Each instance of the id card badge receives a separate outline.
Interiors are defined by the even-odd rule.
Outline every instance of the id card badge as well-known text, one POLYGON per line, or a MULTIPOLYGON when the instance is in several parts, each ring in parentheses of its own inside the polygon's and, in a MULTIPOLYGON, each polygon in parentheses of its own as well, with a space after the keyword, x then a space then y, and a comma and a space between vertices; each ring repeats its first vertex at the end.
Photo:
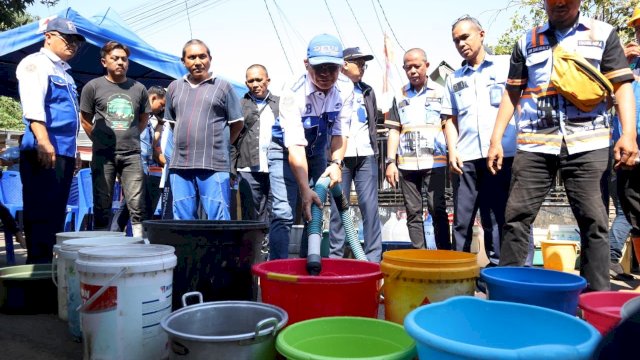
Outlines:
POLYGON ((503 92, 503 88, 501 85, 495 84, 490 87, 490 102, 492 106, 499 106, 502 98, 503 92))

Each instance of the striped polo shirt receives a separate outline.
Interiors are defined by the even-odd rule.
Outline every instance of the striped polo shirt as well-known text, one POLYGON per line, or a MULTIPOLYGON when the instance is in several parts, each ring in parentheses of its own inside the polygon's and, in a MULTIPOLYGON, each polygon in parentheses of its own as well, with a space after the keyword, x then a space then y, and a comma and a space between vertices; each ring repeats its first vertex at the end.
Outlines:
POLYGON ((229 124, 243 120, 240 103, 230 83, 221 78, 212 76, 198 84, 191 84, 186 76, 172 82, 167 89, 165 111, 164 116, 166 120, 175 121, 174 136, 174 150, 170 165, 170 169, 203 169, 230 172, 230 133, 229 124))

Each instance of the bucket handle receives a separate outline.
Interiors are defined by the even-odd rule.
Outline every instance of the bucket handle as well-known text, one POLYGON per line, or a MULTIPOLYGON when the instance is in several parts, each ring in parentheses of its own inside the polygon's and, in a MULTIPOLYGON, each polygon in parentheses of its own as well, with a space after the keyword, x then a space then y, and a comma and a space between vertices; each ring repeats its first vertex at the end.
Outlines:
POLYGON ((256 339, 259 335, 260 331, 261 331, 268 326, 272 326, 273 330, 271 334, 275 337, 278 329, 277 330, 278 321, 275 317, 271 317, 260 321, 256 326, 255 333, 255 335, 256 339))
POLYGON ((84 303, 77 307, 76 311, 82 312, 100 297, 114 282, 128 271, 128 267, 124 267, 111 278, 95 293, 84 303))
POLYGON ((476 290, 477 290, 485 294, 487 294, 487 286, 486 281, 479 277, 477 278, 476 279, 476 290))
POLYGON ((52 259, 51 268, 51 277, 53 282, 56 287, 59 287, 57 281, 57 269, 58 263, 57 263, 59 255, 54 251, 54 255, 52 259))
POLYGON ((182 295, 182 303, 183 307, 187 307, 187 299, 191 297, 196 296, 198 297, 198 304, 204 303, 203 302, 203 296, 201 292, 195 291, 191 291, 193 292, 188 292, 182 295))

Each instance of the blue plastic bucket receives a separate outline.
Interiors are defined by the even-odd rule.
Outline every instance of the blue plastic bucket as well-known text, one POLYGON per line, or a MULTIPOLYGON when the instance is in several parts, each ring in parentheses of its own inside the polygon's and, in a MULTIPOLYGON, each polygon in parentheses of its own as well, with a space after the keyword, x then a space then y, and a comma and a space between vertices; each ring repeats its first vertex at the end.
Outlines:
POLYGON ((491 300, 499 300, 539 306, 564 312, 570 315, 576 315, 579 296, 581 292, 586 286, 586 279, 573 274, 539 268, 521 267, 494 267, 480 270, 480 279, 486 283, 487 298, 491 300))
POLYGON ((419 359, 457 360, 462 359, 484 359, 491 360, 500 359, 539 360, 570 360, 589 359, 599 342, 601 335, 594 327, 578 318, 559 312, 535 306, 497 301, 489 301, 472 297, 462 296, 419 307, 408 314, 404 322, 405 329, 411 337, 416 339, 419 359))

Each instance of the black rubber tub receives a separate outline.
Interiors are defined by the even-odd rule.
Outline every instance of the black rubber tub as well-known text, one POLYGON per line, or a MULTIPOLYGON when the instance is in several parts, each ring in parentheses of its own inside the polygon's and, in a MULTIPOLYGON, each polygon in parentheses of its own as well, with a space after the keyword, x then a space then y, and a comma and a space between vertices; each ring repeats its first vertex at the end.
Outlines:
POLYGON ((174 310, 182 307, 181 296, 185 293, 193 291, 202 292, 205 302, 225 300, 257 300, 258 285, 251 272, 252 265, 263 261, 262 246, 269 225, 259 221, 225 221, 203 220, 150 220, 142 222, 151 244, 170 245, 174 247, 178 262, 174 272, 172 303, 174 310))
POLYGON ((0 311, 4 313, 17 314, 57 313, 57 289, 52 280, 51 264, 23 265, 0 268, 0 311))

